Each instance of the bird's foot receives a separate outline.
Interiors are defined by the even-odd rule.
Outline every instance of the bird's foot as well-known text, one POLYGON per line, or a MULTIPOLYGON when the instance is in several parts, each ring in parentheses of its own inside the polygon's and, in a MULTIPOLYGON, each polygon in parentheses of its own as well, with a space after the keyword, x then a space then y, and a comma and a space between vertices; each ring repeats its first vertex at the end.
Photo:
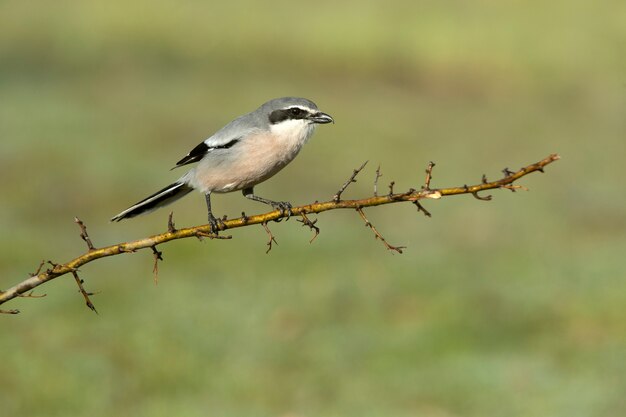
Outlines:
POLYGON ((212 213, 209 213, 208 217, 208 221, 210 228, 210 232, 211 234, 218 235, 220 230, 224 229, 225 225, 222 219, 221 218, 217 218, 212 215, 212 213))
POLYGON ((281 216, 284 216, 286 212, 287 216, 286 219, 288 220, 292 214, 292 204, 288 202, 284 202, 276 201, 270 203, 273 208, 280 211, 281 216))

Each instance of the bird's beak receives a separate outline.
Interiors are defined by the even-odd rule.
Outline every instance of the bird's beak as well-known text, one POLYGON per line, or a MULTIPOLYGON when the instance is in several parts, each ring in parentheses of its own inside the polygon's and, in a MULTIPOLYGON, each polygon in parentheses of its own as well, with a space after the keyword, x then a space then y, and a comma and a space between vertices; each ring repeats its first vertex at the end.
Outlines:
POLYGON ((321 112, 318 112, 313 114, 308 117, 309 120, 315 123, 320 124, 334 123, 334 119, 329 115, 325 113, 321 112))

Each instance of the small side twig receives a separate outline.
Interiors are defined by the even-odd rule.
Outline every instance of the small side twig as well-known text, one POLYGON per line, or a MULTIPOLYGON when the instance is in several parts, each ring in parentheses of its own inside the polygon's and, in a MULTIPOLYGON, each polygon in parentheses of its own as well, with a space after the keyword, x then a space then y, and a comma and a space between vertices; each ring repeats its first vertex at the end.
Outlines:
POLYGON ((528 188, 520 185, 508 184, 504 184, 506 185, 502 185, 500 188, 512 190, 510 191, 514 192, 519 189, 526 191, 528 191, 528 188))
POLYGON ((84 298, 87 306, 88 307, 97 314, 98 314, 96 309, 94 305, 91 301, 89 297, 90 295, 94 295, 94 293, 90 293, 85 290, 83 284, 83 280, 79 278, 78 274, 76 270, 72 270, 71 272, 73 275, 78 286, 80 292, 84 298))
POLYGON ((175 228, 175 224, 173 220, 173 211, 170 211, 168 218, 168 224, 167 229, 168 227, 168 232, 173 233, 175 233, 177 229, 175 228))
POLYGON ((426 172, 425 184, 422 188, 425 190, 430 190, 430 185, 432 178, 432 173, 433 169, 436 164, 432 161, 430 161, 425 172, 426 172))
POLYGON ((0 309, 0 314, 9 314, 13 315, 21 313, 19 312, 21 311, 17 309, 3 310, 0 309))
POLYGON ((378 166, 375 173, 374 186, 374 196, 378 196, 377 188, 378 184, 378 180, 382 177, 382 174, 380 172, 380 165, 378 165, 378 166))
POLYGON ((473 197, 479 200, 484 201, 491 201, 492 199, 492 195, 482 196, 478 195, 478 192, 472 192, 473 197))
POLYGON ((85 224, 77 217, 75 217, 74 221, 76 222, 79 227, 81 231, 80 237, 85 241, 88 247, 88 250, 91 251, 95 250, 95 248, 87 232, 87 230, 85 224))
POLYGON ((364 221, 366 226, 370 228, 374 233, 376 238, 380 240, 384 244, 387 249, 391 251, 395 251, 401 254, 403 253, 402 249, 407 248, 403 246, 394 246, 388 243, 384 237, 380 233, 372 223, 368 220, 363 211, 361 207, 357 207, 356 210, 364 221))
MULTIPOLYGON (((470 191, 470 189, 468 185, 466 183, 463 187, 466 192, 469 193, 475 198, 482 201, 488 201, 492 200, 492 196, 490 195, 485 196, 483 197, 479 195, 477 191, 470 191)), ((484 179, 484 174, 483 176, 483 181, 484 179)))
POLYGON ((341 199, 341 195, 351 183, 356 182, 356 177, 359 173, 366 165, 369 161, 365 161, 358 169, 354 169, 352 174, 348 180, 344 183, 340 189, 333 197, 333 201, 337 203, 342 200, 341 199))
POLYGON ((267 244, 268 248, 266 251, 266 255, 270 252, 272 248, 272 244, 275 243, 277 246, 278 244, 271 231, 267 225, 267 222, 263 222, 261 223, 265 230, 268 235, 268 240, 267 244))
POLYGON ((422 206, 418 200, 413 201, 413 203, 417 208, 418 213, 419 212, 421 212, 427 217, 432 217, 431 213, 422 206))
POLYGON ((153 253, 154 259, 153 273, 154 279, 154 284, 158 286, 158 260, 163 261, 162 252, 157 250, 156 245, 152 245, 151 248, 153 253))
POLYGON ((30 277, 34 277, 39 275, 43 267, 46 262, 45 260, 42 260, 39 265, 37 269, 34 273, 30 273, 29 275, 30 277))
POLYGON ((27 294, 20 294, 19 297, 24 298, 42 298, 47 296, 47 294, 37 295, 34 294, 34 290, 32 290, 27 294))
POLYGON ((307 226, 311 229, 310 230, 314 231, 314 236, 310 239, 309 243, 311 243, 316 239, 320 232, 320 228, 314 225, 317 223, 317 219, 316 219, 312 221, 309 219, 304 211, 303 211, 299 214, 302 216, 302 220, 297 220, 302 223, 302 226, 307 226))

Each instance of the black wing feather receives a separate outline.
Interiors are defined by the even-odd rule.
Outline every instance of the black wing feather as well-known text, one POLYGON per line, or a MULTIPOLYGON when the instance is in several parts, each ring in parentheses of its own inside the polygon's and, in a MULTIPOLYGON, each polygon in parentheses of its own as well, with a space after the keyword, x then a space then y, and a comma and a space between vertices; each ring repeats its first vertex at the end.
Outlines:
POLYGON ((186 156, 176 163, 175 168, 178 167, 196 162, 200 160, 208 152, 209 148, 205 142, 201 142, 201 143, 191 150, 186 156))
POLYGON ((234 138, 228 142, 223 145, 210 147, 204 142, 202 142, 190 151, 186 156, 176 163, 175 167, 172 169, 189 164, 200 161, 206 154, 216 149, 227 149, 231 147, 237 143, 241 138, 234 138))

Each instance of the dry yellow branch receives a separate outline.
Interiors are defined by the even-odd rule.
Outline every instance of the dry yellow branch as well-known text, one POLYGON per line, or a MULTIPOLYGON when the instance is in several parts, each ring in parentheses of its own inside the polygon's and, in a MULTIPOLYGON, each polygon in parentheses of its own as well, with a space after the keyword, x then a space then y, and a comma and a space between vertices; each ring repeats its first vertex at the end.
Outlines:
MULTIPOLYGON (((391 193, 387 195, 376 195, 367 198, 352 200, 340 200, 337 195, 328 201, 310 204, 291 208, 291 215, 307 219, 306 215, 338 209, 353 209, 361 211, 362 208, 402 202, 413 202, 427 214, 418 201, 424 199, 437 199, 448 196, 464 194, 471 194, 484 201, 491 198, 478 196, 479 192, 492 189, 503 188, 514 189, 510 186, 520 178, 535 171, 543 171, 543 167, 559 159, 559 155, 553 154, 540 161, 522 168, 515 172, 504 169, 505 177, 489 183, 484 176, 481 184, 448 188, 429 188, 433 164, 429 164, 425 186, 420 190, 412 190, 402 193, 391 193)), ((63 264, 52 264, 51 268, 44 271, 39 270, 29 278, 6 290, 0 292, 0 305, 21 295, 53 279, 69 273, 74 273, 82 266, 100 258, 138 251, 150 247, 154 252, 156 246, 173 240, 194 237, 204 237, 219 238, 212 234, 208 224, 175 230, 170 216, 167 232, 132 241, 120 243, 101 248, 93 248, 82 223, 76 219, 81 229, 81 236, 89 245, 89 251, 63 264)), ((265 225, 269 222, 287 217, 288 213, 282 213, 279 209, 267 213, 223 221, 219 226, 220 231, 259 224, 265 225)), ((0 311, 15 314, 17 310, 0 311)), ((356 174, 353 174, 348 183, 353 182, 356 174)), ((377 180, 380 175, 377 171, 377 180)), ((339 194, 345 189, 345 185, 339 194)))

